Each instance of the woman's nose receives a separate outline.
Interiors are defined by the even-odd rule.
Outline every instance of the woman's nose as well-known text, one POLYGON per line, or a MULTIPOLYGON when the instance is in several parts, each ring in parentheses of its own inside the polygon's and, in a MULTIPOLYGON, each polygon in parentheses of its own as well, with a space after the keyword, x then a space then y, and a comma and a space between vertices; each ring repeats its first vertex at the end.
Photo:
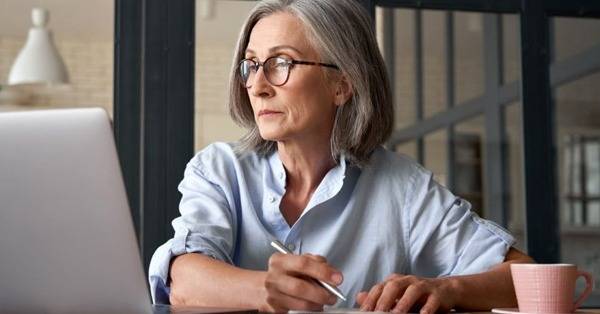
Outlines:
POLYGON ((252 84, 251 91, 252 95, 256 97, 271 97, 273 93, 273 88, 266 78, 264 70, 264 67, 260 67, 257 71, 254 76, 254 80, 252 84))

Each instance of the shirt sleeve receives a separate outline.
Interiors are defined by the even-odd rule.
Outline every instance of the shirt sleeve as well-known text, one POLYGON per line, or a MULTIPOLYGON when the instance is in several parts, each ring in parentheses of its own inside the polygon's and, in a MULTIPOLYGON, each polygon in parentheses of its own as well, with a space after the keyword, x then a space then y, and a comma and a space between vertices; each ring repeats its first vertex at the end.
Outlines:
POLYGON ((175 232, 174 237, 158 248, 153 255, 149 268, 149 280, 152 298, 155 304, 169 304, 169 297, 170 289, 168 285, 169 269, 172 258, 187 253, 201 253, 224 262, 232 264, 232 254, 234 247, 236 217, 233 213, 226 192, 222 189, 223 184, 219 184, 215 179, 210 177, 204 169, 202 164, 196 156, 187 166, 184 174, 184 178, 179 187, 182 197, 179 208, 181 216, 173 220, 172 225, 175 232))
POLYGON ((471 211, 471 204, 465 200, 455 196, 448 190, 433 180, 431 173, 421 168, 419 175, 413 177, 413 190, 411 202, 405 206, 409 209, 409 248, 411 273, 422 277, 436 277, 471 274, 483 272, 495 265, 503 262, 506 254, 515 241, 512 235, 507 231, 493 222, 481 218, 475 213, 471 211))

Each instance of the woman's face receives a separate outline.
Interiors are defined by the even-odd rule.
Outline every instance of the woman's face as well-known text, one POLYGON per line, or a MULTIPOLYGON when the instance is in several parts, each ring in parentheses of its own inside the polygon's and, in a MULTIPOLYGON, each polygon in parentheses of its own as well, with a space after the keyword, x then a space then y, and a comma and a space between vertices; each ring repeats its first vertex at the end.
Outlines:
MULTIPOLYGON (((287 83, 281 86, 273 86, 265 78, 262 66, 256 74, 252 87, 248 88, 248 94, 261 137, 266 140, 277 141, 325 139, 329 141, 335 113, 335 90, 330 83, 326 81, 323 71, 337 71, 327 70, 319 66, 305 65, 293 65, 290 70, 290 74, 287 83)), ((245 58, 263 62, 268 58, 275 56, 280 56, 290 59, 315 62, 321 62, 318 54, 310 44, 300 20, 288 13, 278 13, 262 18, 253 28, 245 54, 245 58)))

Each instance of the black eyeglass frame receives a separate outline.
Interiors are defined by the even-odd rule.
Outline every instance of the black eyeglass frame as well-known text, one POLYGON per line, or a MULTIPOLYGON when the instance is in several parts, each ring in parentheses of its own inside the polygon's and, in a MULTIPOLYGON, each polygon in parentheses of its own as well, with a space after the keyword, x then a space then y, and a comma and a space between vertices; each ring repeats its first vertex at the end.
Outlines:
POLYGON ((251 88, 253 85, 247 86, 247 85, 241 72, 241 68, 243 63, 247 61, 254 62, 256 69, 256 74, 261 66, 263 70, 266 80, 273 86, 279 87, 285 85, 289 79, 291 71, 294 65, 307 65, 328 67, 334 69, 339 70, 338 65, 317 62, 305 61, 286 58, 279 56, 274 56, 268 58, 262 62, 251 59, 242 59, 239 63, 237 68, 237 72, 240 77, 242 85, 246 88, 251 88), (285 80, 280 84, 275 84, 270 80, 267 72, 265 72, 264 64, 268 63, 271 59, 280 59, 285 60, 288 66, 287 74, 285 80))

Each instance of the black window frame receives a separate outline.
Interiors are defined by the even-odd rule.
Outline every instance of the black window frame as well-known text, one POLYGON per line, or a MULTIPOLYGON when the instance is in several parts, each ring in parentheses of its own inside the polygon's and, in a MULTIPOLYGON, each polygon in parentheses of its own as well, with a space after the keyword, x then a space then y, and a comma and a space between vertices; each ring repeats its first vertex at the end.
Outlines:
POLYGON ((115 138, 133 219, 145 270, 147 271, 151 257, 157 247, 174 235, 169 223, 179 215, 178 207, 181 196, 176 188, 183 177, 184 168, 194 152, 194 106, 195 0, 164 1, 160 0, 115 0, 114 124, 115 138))
MULTIPOLYGON (((538 262, 560 262, 560 225, 555 140, 556 128, 551 88, 560 82, 581 74, 569 73, 569 69, 574 69, 583 62, 564 62, 550 66, 550 18, 556 16, 600 18, 600 2, 581 0, 572 1, 514 0, 500 1, 484 0, 358 0, 375 17, 375 7, 427 10, 465 11, 485 13, 484 23, 486 47, 493 47, 486 54, 485 66, 486 76, 486 95, 457 106, 449 98, 447 110, 422 120, 422 101, 417 90, 416 105, 417 123, 394 133, 389 143, 391 147, 404 142, 417 141, 417 160, 423 161, 422 142, 424 135, 445 127, 448 132, 448 142, 452 143, 453 125, 469 117, 484 113, 486 134, 489 139, 486 148, 489 153, 486 162, 486 172, 494 174, 486 176, 486 207, 488 218, 507 226, 507 214, 504 208, 506 186, 504 148, 504 119, 501 108, 522 97, 522 111, 525 193, 525 231, 527 252, 538 262), (500 50, 497 45, 499 39, 498 14, 508 14, 520 15, 521 61, 521 81, 516 84, 502 85, 500 50), (487 102, 486 96, 497 100, 487 102)), ((447 13, 447 37, 452 36, 451 24, 452 14, 447 13)), ((415 39, 416 65, 420 60, 419 48, 421 43, 415 39)), ((422 85, 422 73, 416 73, 415 77, 417 89, 422 85)), ((453 183, 452 167, 448 166, 448 180, 451 187, 453 183)), ((446 44, 448 55, 452 57, 452 45, 446 44)), ((415 26, 416 38, 419 31, 420 23, 415 26)), ((452 84, 450 76, 447 83, 452 84)), ((450 72, 453 65, 449 62, 450 72)), ((592 64, 594 60, 585 63, 592 64)))

